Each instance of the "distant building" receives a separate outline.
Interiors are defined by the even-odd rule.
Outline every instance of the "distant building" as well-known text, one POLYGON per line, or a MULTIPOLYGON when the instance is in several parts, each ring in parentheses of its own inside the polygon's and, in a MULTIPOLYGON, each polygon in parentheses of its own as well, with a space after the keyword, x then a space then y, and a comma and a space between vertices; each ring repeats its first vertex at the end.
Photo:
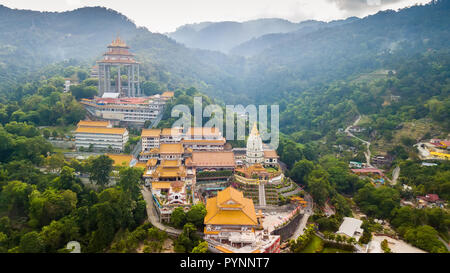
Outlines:
POLYGON ((444 206, 444 201, 440 199, 438 195, 436 194, 428 194, 424 196, 417 196, 416 199, 418 203, 418 208, 435 207, 439 207, 443 208, 444 206))
POLYGON ((279 157, 276 151, 274 150, 266 150, 262 153, 264 153, 264 165, 266 166, 270 166, 274 167, 278 166, 279 162, 278 163, 279 157))
POLYGON ((66 93, 70 92, 71 81, 69 80, 65 80, 64 89, 64 93, 66 93))
POLYGON ((154 121, 159 118, 162 114, 166 100, 157 95, 151 97, 129 98, 118 98, 109 96, 110 93, 105 93, 106 97, 104 98, 95 97, 94 99, 82 99, 80 102, 92 116, 105 120, 109 120, 117 124, 121 123, 132 124, 143 126, 146 121, 154 121))
POLYGON ((111 128, 111 124, 107 122, 89 121, 80 121, 78 127, 75 131, 75 145, 77 149, 83 148, 87 149, 91 147, 96 150, 110 150, 118 152, 122 152, 129 138, 127 129, 123 128, 111 128))
POLYGON ((377 175, 381 177, 384 176, 383 172, 380 170, 376 168, 365 168, 361 169, 351 169, 352 172, 359 175, 377 175))
POLYGON ((387 166, 391 164, 393 160, 394 159, 390 156, 386 155, 387 156, 376 156, 372 157, 371 162, 373 165, 380 166, 387 166))
POLYGON ((185 148, 189 148, 195 151, 219 151, 224 150, 224 146, 226 141, 219 129, 212 127, 213 128, 205 127, 201 128, 192 127, 194 128, 189 128, 182 141, 185 148))
POLYGON ((204 232, 205 236, 204 238, 208 243, 210 251, 218 253, 280 253, 280 236, 276 235, 270 235, 267 230, 262 230, 262 221, 263 216, 261 212, 256 213, 252 200, 244 197, 241 192, 231 187, 222 191, 218 192, 217 196, 208 199, 206 206, 207 213, 204 220, 205 227, 204 232))
POLYGON ((148 152, 152 149, 157 148, 159 148, 160 144, 161 134, 161 129, 143 129, 141 133, 141 145, 142 151, 143 153, 148 152))
POLYGON ((341 234, 346 236, 355 238, 358 241, 364 231, 361 229, 362 221, 358 219, 348 217, 344 217, 344 220, 336 234, 341 234))
POLYGON ((139 70, 139 63, 134 58, 134 54, 130 53, 127 44, 118 37, 108 47, 108 51, 104 55, 103 59, 97 62, 98 86, 99 95, 101 96, 105 93, 119 93, 123 97, 138 97, 142 96, 140 87, 139 70), (114 66, 116 68, 117 74, 114 87, 111 83, 112 77, 111 73, 114 66), (122 70, 126 70, 127 76, 127 83, 126 85, 122 82, 121 73, 122 70))
POLYGON ((350 168, 361 169, 363 167, 363 163, 352 161, 349 162, 349 166, 350 168))
POLYGON ((438 166, 438 164, 434 163, 432 163, 422 162, 421 166, 426 167, 431 167, 438 166))

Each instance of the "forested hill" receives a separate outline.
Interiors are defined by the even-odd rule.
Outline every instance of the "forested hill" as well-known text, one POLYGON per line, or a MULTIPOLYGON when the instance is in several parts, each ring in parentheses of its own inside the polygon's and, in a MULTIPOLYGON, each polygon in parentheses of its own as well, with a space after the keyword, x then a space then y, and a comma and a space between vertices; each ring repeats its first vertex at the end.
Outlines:
POLYGON ((246 90, 245 94, 251 101, 277 97, 283 98, 287 95, 299 94, 305 90, 310 89, 310 85, 328 83, 334 80, 343 80, 350 75, 371 72, 377 69, 389 69, 397 56, 408 56, 412 58, 416 53, 423 53, 428 51, 448 49, 450 37, 450 1, 444 0, 422 6, 415 6, 397 11, 384 11, 350 23, 329 28, 322 28, 317 31, 296 36, 289 40, 267 49, 247 61, 246 90))
POLYGON ((253 38, 257 38, 270 33, 286 33, 308 27, 325 24, 324 22, 314 21, 307 21, 298 23, 294 23, 287 20, 275 18, 268 18, 264 19, 260 19, 243 22, 233 22, 229 21, 223 22, 207 22, 196 24, 190 24, 179 27, 176 31, 168 34, 168 36, 185 45, 192 48, 196 48, 220 51, 227 53, 233 48, 253 38))
POLYGON ((71 59, 86 62, 90 65, 106 50, 106 46, 118 35, 126 41, 146 67, 143 71, 144 76, 148 77, 155 81, 159 81, 170 88, 174 86, 199 86, 206 88, 207 84, 216 83, 215 78, 226 76, 226 63, 229 59, 220 53, 188 49, 182 45, 164 35, 152 33, 144 28, 139 28, 128 18, 113 10, 97 7, 89 7, 61 13, 11 9, 0 5, 0 87, 12 86, 20 76, 30 76, 28 72, 32 72, 49 64, 71 59))

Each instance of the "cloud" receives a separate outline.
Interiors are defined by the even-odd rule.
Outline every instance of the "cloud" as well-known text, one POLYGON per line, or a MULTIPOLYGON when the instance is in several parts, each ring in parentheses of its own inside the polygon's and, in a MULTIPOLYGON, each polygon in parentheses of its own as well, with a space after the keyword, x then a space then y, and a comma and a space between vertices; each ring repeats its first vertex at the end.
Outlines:
POLYGON ((406 2, 403 0, 328 0, 328 2, 330 2, 335 3, 338 8, 342 10, 351 11, 355 11, 370 10, 384 6, 401 2, 406 2))

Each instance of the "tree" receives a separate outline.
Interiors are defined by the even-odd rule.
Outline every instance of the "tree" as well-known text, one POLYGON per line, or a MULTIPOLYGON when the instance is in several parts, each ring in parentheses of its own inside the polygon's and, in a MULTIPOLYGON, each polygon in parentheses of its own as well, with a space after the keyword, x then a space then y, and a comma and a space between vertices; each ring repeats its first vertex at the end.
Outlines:
POLYGON ((29 196, 32 191, 32 187, 25 183, 18 181, 11 181, 2 190, 1 194, 5 199, 8 206, 8 210, 11 211, 18 210, 23 212, 28 209, 28 204, 29 196))
POLYGON ((200 243, 195 247, 193 248, 191 253, 207 253, 208 251, 208 243, 205 241, 204 241, 200 243))
POLYGON ((144 81, 141 85, 141 88, 144 94, 148 96, 151 96, 159 93, 160 92, 160 88, 158 84, 153 82, 148 81, 144 81))
POLYGON ((206 215, 206 209, 203 203, 199 203, 197 204, 192 206, 190 210, 187 212, 186 216, 187 222, 193 223, 196 227, 200 227, 203 226, 204 218, 206 215))
POLYGON ((293 167, 289 173, 289 176, 296 182, 303 185, 306 185, 306 178, 311 172, 314 168, 314 163, 308 160, 304 159, 295 163, 293 167))
POLYGON ((37 227, 48 225, 53 220, 57 220, 69 214, 76 208, 77 201, 77 194, 69 190, 62 191, 58 191, 52 188, 48 188, 42 193, 36 190, 35 190, 30 194, 29 223, 30 226, 37 227))
POLYGON ((50 130, 46 129, 44 129, 43 132, 43 136, 45 139, 49 139, 51 132, 50 134, 50 130))
POLYGON ((445 246, 438 239, 438 233, 433 227, 426 225, 420 226, 416 228, 412 228, 408 230, 405 234, 406 241, 416 246, 429 252, 436 253, 443 253, 447 252, 445 246))
POLYGON ((42 239, 37 231, 33 231, 26 234, 21 237, 19 247, 19 251, 22 253, 43 253, 45 250, 45 246, 42 239))
POLYGON ((64 156, 62 153, 59 153, 55 154, 46 158, 45 163, 50 171, 52 172, 56 172, 60 170, 64 165, 65 161, 64 156))
POLYGON ((134 200, 137 199, 140 194, 140 189, 141 179, 143 172, 141 169, 137 168, 123 167, 119 172, 120 179, 119 180, 119 186, 125 191, 123 192, 129 193, 134 200))
POLYGON ((308 180, 308 187, 309 191, 313 197, 315 202, 320 206, 324 205, 329 196, 330 192, 330 185, 328 181, 328 174, 322 169, 317 169, 319 170, 315 170, 309 175, 308 180))
POLYGON ((90 181, 92 181, 102 188, 109 184, 110 174, 112 172, 113 166, 114 161, 109 157, 105 155, 101 155, 90 162, 89 171, 90 169, 90 181))
POLYGON ((175 227, 180 228, 184 226, 186 222, 186 213, 185 213, 183 208, 179 207, 178 207, 174 209, 171 215, 171 222, 175 227))
POLYGON ((175 249, 181 251, 188 252, 189 254, 196 245, 197 245, 200 240, 199 236, 196 233, 196 228, 193 224, 189 223, 188 223, 184 225, 182 233, 179 235, 175 243, 175 249))
POLYGON ((52 221, 49 226, 44 226, 40 234, 43 241, 47 248, 47 252, 55 252, 59 249, 63 247, 66 243, 75 239, 78 237, 79 228, 73 218, 64 218, 58 221, 52 221))

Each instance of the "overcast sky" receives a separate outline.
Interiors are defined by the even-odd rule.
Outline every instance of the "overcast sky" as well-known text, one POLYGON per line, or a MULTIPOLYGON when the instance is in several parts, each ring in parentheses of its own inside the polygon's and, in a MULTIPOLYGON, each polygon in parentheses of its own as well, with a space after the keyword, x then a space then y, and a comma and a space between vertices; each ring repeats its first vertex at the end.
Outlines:
POLYGON ((114 9, 130 18, 139 26, 144 26, 154 32, 171 32, 181 25, 206 21, 243 21, 261 18, 283 18, 295 22, 311 19, 327 21, 355 16, 361 17, 375 13, 380 10, 400 8, 413 5, 417 3, 422 4, 431 0, 101 0, 0 0, 0 4, 13 8, 46 11, 65 11, 87 6, 102 6, 114 9))

